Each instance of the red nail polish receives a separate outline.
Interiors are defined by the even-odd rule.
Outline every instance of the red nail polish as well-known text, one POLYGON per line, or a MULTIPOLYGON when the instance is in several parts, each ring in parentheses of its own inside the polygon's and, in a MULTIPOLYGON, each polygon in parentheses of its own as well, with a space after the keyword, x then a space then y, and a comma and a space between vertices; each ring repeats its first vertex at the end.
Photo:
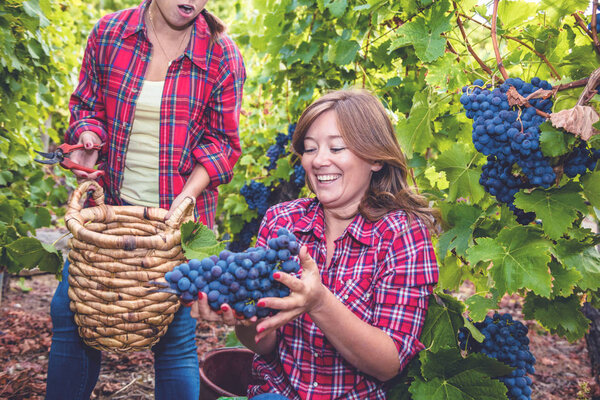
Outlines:
POLYGON ((198 300, 201 300, 203 297, 203 292, 198 292, 198 300))
POLYGON ((258 307, 263 307, 265 306, 265 302, 263 301, 259 301, 257 304, 258 307))
POLYGON ((227 311, 228 309, 228 307, 224 305, 222 306, 221 307, 222 312, 223 311, 227 311))
POLYGON ((281 275, 279 274, 281 273, 276 272, 272 274, 274 275, 272 276, 276 279, 279 279, 281 275))
POLYGON ((257 332, 260 333, 264 331, 266 329, 263 327, 261 327, 257 329, 257 332))

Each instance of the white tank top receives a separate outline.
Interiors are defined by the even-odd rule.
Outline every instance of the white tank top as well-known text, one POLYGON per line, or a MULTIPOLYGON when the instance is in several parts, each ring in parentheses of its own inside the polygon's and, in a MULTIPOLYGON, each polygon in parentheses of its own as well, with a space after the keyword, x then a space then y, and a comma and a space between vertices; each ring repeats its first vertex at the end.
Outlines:
POLYGON ((121 198, 132 204, 153 207, 159 207, 159 168, 160 126, 160 110, 164 81, 149 81, 145 80, 136 105, 133 123, 126 155, 121 192, 121 198))

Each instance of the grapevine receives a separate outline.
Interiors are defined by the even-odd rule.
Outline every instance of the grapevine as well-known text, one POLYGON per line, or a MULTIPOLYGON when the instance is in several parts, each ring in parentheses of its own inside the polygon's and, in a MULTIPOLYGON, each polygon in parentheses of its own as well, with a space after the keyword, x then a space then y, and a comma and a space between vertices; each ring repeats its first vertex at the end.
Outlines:
MULTIPOLYGON (((466 116, 473 120, 472 127, 473 131, 472 138, 476 150, 487 156, 487 164, 483 166, 480 180, 480 184, 501 203, 507 204, 516 216, 519 223, 528 224, 536 218, 533 212, 526 213, 514 206, 514 196, 519 190, 540 187, 547 189, 558 180, 551 159, 543 155, 540 146, 540 125, 546 120, 543 115, 550 114, 553 102, 549 99, 531 97, 527 102, 530 107, 509 104, 510 91, 514 88, 520 96, 527 97, 539 90, 551 90, 552 86, 546 81, 534 77, 529 84, 519 79, 508 78, 500 87, 492 89, 490 84, 485 86, 482 80, 475 80, 471 86, 465 86, 460 101, 466 112, 466 116)), ((600 152, 590 150, 583 142, 567 155, 564 164, 565 174, 570 177, 581 175, 594 168, 600 152)))

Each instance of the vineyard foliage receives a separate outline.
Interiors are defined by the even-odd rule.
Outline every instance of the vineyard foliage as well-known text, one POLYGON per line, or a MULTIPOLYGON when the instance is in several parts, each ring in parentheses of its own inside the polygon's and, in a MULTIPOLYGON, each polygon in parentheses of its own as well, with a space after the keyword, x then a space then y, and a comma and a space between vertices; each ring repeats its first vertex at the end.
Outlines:
MULTIPOLYGON (((288 190, 298 160, 287 151, 274 164, 266 155, 279 133, 286 134, 308 103, 329 90, 354 87, 370 89, 384 102, 395 125, 398 139, 409 161, 411 180, 443 215, 443 232, 435 238, 440 270, 439 294, 432 301, 422 339, 426 347, 402 378, 407 384, 394 389, 394 398, 506 398, 504 385, 490 378, 507 373, 503 366, 480 354, 465 356, 459 350, 455 334, 464 326, 481 339, 471 322, 482 321, 506 293, 523 295, 525 317, 572 341, 582 337, 590 324, 579 308, 584 301, 599 307, 600 272, 599 235, 589 228, 600 218, 600 169, 570 178, 557 169, 557 180, 548 188, 523 188, 513 197, 516 208, 537 214, 534 222, 521 226, 510 209, 485 191, 479 182, 486 157, 474 149, 472 121, 466 116, 460 100, 462 89, 478 79, 497 88, 504 80, 499 61, 509 77, 528 81, 537 76, 555 87, 586 78, 600 66, 600 45, 594 45, 594 34, 589 28, 591 4, 586 0, 499 1, 496 20, 491 2, 436 0, 247 0, 210 1, 208 7, 227 22, 230 34, 240 46, 248 72, 240 127, 243 152, 231 184, 221 187, 218 225, 221 236, 235 239, 244 226, 260 217, 258 211, 250 208, 240 191, 254 180, 277 192, 272 201, 308 194, 307 188, 288 190), (441 292, 457 290, 466 280, 472 283, 475 292, 462 303, 441 292), (491 31, 495 21, 498 46, 494 48, 491 31), (472 320, 462 318, 465 311, 472 320)), ((0 263, 14 271, 37 265, 56 271, 60 265, 57 251, 28 237, 38 227, 49 225, 65 200, 72 178, 58 168, 43 170, 33 162, 33 148, 44 148, 46 140, 59 143, 68 118, 67 101, 77 76, 78 65, 88 31, 103 11, 137 4, 128 0, 103 1, 9 0, 0 4, 0 109, 0 263)), ((555 165, 577 145, 572 134, 544 123, 540 137, 540 149, 555 165)), ((584 88, 579 84, 566 89, 564 85, 553 94, 552 114, 575 106, 584 88)), ((600 149, 600 136, 592 136, 587 142, 594 149, 600 149)), ((598 94, 587 103, 600 110, 598 94)))

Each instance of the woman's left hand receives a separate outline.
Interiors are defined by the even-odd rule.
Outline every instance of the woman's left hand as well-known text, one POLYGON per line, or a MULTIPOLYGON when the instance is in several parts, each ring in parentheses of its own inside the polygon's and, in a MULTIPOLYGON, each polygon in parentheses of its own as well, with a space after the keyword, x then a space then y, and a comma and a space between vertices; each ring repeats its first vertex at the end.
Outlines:
POLYGON ((255 341, 258 342, 275 330, 293 320, 304 313, 308 313, 314 311, 321 305, 326 293, 328 289, 322 284, 320 274, 316 263, 308 253, 306 247, 303 246, 300 251, 299 258, 302 269, 301 279, 299 279, 289 274, 278 271, 274 275, 274 279, 285 285, 290 289, 290 295, 283 298, 270 297, 262 299, 256 304, 261 307, 267 307, 280 310, 278 313, 271 317, 266 318, 260 321, 257 326, 257 335, 255 341))
POLYGON ((165 221, 166 221, 171 217, 173 213, 179 206, 187 197, 193 198, 192 196, 183 192, 182 192, 174 199, 169 210, 165 216, 165 221))

